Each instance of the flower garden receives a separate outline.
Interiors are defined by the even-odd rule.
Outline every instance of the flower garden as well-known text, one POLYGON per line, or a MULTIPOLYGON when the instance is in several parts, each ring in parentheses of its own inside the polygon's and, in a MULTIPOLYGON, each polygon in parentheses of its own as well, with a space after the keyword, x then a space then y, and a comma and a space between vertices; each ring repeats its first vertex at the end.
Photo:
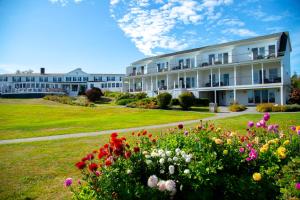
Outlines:
POLYGON ((260 121, 256 122, 249 121, 247 125, 247 133, 241 134, 227 130, 223 130, 209 123, 202 123, 194 128, 187 129, 181 124, 165 133, 161 133, 160 137, 155 137, 145 130, 140 132, 132 133, 132 138, 119 137, 117 133, 111 133, 108 143, 86 155, 74 165, 82 172, 81 180, 66 179, 64 185, 72 190, 74 199, 212 199, 300 199, 300 126, 293 126, 286 130, 282 130, 278 125, 270 123, 270 113, 265 113, 260 121))

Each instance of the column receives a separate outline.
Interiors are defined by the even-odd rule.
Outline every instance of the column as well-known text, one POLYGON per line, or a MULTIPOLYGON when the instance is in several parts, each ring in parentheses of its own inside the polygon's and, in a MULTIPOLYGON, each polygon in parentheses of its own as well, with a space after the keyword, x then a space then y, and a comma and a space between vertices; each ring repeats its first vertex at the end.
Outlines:
POLYGON ((184 72, 184 88, 186 88, 186 72, 184 72))
POLYGON ((133 77, 133 91, 134 93, 136 88, 135 87, 135 79, 133 77))
MULTIPOLYGON (((197 54, 196 56, 195 54, 194 61, 195 69, 197 66, 197 54)), ((197 72, 198 72, 198 71, 197 70, 197 72)))
POLYGON ((196 87, 199 88, 199 70, 197 70, 197 82, 196 87))
POLYGON ((144 91, 144 77, 142 77, 142 86, 141 84, 142 88, 142 91, 144 91))
POLYGON ((169 77, 167 73, 166 75, 166 79, 167 85, 166 83, 167 89, 168 91, 169 89, 169 77))
POLYGON ((215 89, 214 92, 214 103, 217 103, 217 93, 215 89))
POLYGON ((156 89, 158 92, 158 78, 156 74, 156 89))
POLYGON ((236 86, 236 66, 234 66, 234 86, 236 86))
POLYGON ((218 71, 219 75, 218 79, 219 79, 219 88, 221 85, 221 81, 220 80, 221 80, 220 67, 219 67, 218 71))
POLYGON ((180 78, 179 73, 178 71, 178 90, 180 87, 179 86, 180 82, 180 78))
POLYGON ((282 61, 280 62, 281 64, 281 83, 283 84, 284 70, 284 65, 282 61))
POLYGON ((210 79, 211 82, 211 87, 213 87, 213 83, 212 78, 213 80, 212 75, 212 69, 209 71, 211 71, 210 74, 211 79, 210 77, 211 81, 210 79))
POLYGON ((234 89, 233 93, 234 91, 234 104, 236 101, 236 89, 234 89))
POLYGON ((264 72, 263 63, 261 63, 261 71, 262 71, 261 75, 262 77, 261 76, 262 84, 264 84, 264 72))
POLYGON ((283 86, 280 86, 280 102, 282 106, 284 103, 283 90, 283 86))
POLYGON ((153 77, 151 75, 151 92, 153 92, 153 77))
POLYGON ((252 82, 252 85, 254 85, 254 73, 253 64, 251 64, 251 74, 252 80, 251 78, 252 82))

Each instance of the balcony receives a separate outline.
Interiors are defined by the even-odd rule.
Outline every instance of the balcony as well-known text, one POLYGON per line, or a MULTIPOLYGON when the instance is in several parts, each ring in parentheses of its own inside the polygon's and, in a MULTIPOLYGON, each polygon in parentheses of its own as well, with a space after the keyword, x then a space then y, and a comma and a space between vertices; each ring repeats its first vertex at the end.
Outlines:
POLYGON ((156 71, 161 72, 167 72, 168 70, 168 68, 158 68, 158 70, 156 71))
POLYGON ((280 83, 281 81, 281 77, 275 77, 277 78, 269 79, 265 78, 264 80, 264 84, 273 83, 280 83))

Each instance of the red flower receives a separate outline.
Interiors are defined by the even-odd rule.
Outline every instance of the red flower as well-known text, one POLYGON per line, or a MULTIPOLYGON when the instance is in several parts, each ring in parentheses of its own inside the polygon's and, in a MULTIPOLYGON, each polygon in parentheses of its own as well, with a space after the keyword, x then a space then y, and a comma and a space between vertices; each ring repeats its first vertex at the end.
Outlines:
POLYGON ((142 134, 145 135, 147 134, 147 131, 145 129, 142 134))
POLYGON ((152 142, 155 143, 156 141, 156 139, 153 139, 152 142))
POLYGON ((138 133, 138 137, 142 134, 138 133))
POLYGON ((152 136, 152 134, 149 134, 148 137, 151 138, 152 136))
POLYGON ((86 165, 85 162, 79 161, 81 162, 78 162, 74 165, 79 169, 84 169, 86 165))
POLYGON ((129 151, 125 152, 125 157, 126 159, 130 158, 131 154, 131 153, 132 152, 129 151))
POLYGON ((136 153, 140 151, 140 148, 138 147, 134 147, 134 152, 136 153))
POLYGON ((119 135, 115 132, 111 134, 111 137, 114 138, 118 136, 119 135))
POLYGON ((104 148, 108 148, 109 146, 109 144, 105 144, 104 147, 104 148))
POLYGON ((135 134, 135 132, 132 132, 133 137, 135 134))
POLYGON ((101 149, 98 155, 98 158, 101 159, 105 156, 108 155, 107 151, 105 151, 102 149, 101 149))
POLYGON ((183 124, 178 124, 178 129, 183 129, 183 124))
POLYGON ((98 168, 97 164, 93 163, 92 162, 89 166, 89 170, 92 171, 98 170, 96 169, 98 168))
POLYGON ((108 158, 105 162, 106 167, 107 166, 111 166, 112 164, 112 163, 108 158))
POLYGON ((96 154, 97 152, 97 150, 94 150, 93 153, 96 154))
POLYGON ((84 162, 88 160, 88 159, 89 158, 85 157, 80 160, 83 162, 84 162))
POLYGON ((124 137, 121 138, 122 141, 126 141, 126 138, 124 137))
POLYGON ((87 160, 91 160, 94 159, 94 155, 93 154, 89 154, 86 156, 87 160))

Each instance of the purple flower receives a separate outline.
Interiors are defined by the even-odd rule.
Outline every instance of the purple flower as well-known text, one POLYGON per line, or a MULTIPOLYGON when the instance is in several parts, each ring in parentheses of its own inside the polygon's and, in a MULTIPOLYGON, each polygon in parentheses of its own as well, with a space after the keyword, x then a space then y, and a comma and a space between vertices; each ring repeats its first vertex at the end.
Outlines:
POLYGON ((260 122, 257 122, 256 125, 257 128, 261 127, 261 126, 260 122))
POLYGON ((71 186, 73 181, 72 182, 72 178, 67 178, 64 183, 64 186, 67 187, 71 186))
POLYGON ((265 113, 263 117, 264 121, 268 121, 270 118, 270 114, 269 113, 265 113))
POLYGON ((298 129, 297 134, 300 135, 300 130, 299 131, 298 129))
POLYGON ((251 149, 252 148, 252 144, 250 143, 249 143, 246 145, 248 149, 251 149))
POLYGON ((300 182, 298 182, 295 184, 295 188, 298 190, 300 190, 300 182))
POLYGON ((248 124, 249 129, 250 128, 254 126, 254 122, 253 121, 249 121, 248 124))
POLYGON ((273 125, 269 125, 267 129, 269 132, 273 131, 275 127, 273 125))
POLYGON ((294 131, 296 130, 296 127, 295 126, 291 126, 291 130, 294 131))
POLYGON ((188 131, 184 131, 184 135, 187 136, 188 135, 188 131))
POLYGON ((249 156, 246 160, 248 161, 257 159, 257 157, 258 155, 256 150, 255 149, 251 149, 249 153, 249 156))
POLYGON ((239 152, 242 153, 246 150, 242 147, 240 149, 239 147, 239 152))
POLYGON ((259 122, 262 127, 265 127, 266 126, 266 122, 263 118, 262 120, 259 121, 261 122, 259 122))

